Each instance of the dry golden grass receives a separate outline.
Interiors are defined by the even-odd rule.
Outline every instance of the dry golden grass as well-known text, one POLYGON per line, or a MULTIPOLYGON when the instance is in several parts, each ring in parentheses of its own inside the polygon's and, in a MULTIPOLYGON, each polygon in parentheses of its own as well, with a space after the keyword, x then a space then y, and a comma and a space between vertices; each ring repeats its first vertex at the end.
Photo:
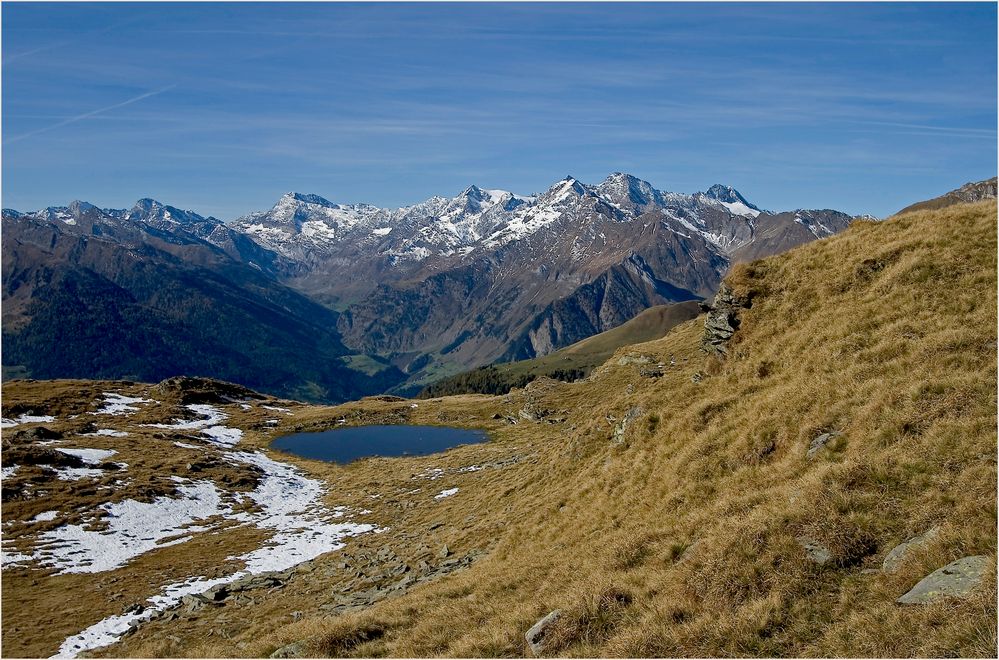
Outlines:
POLYGON ((996 557, 996 210, 992 202, 853 225, 846 234, 736 269, 729 283, 754 297, 726 361, 708 365, 698 350, 700 322, 687 323, 662 340, 631 348, 678 360, 679 367, 652 381, 611 360, 589 382, 562 386, 548 398, 571 411, 563 427, 516 426, 516 437, 530 437, 544 449, 533 478, 505 499, 506 508, 482 515, 505 515, 507 524, 492 553, 465 573, 362 612, 338 629, 341 640, 352 626, 381 629, 378 639, 348 647, 320 644, 316 650, 337 655, 460 656, 524 655, 523 632, 554 607, 567 612, 548 652, 559 655, 702 656, 758 655, 989 656, 996 654, 995 574, 974 599, 931 607, 903 608, 893 602, 922 576, 958 557, 979 553, 996 557), (939 524, 943 533, 893 575, 869 573, 897 543, 939 524), (623 445, 610 444, 608 414, 619 419, 633 406, 642 406, 648 419, 630 426, 623 445), (807 533, 828 546, 834 558, 826 567, 810 563, 795 538, 807 533), (804 458, 810 439, 829 429, 844 433, 811 460, 804 458), (701 383, 690 382, 694 371, 708 374, 701 383), (606 593, 628 594, 608 605, 606 593))
MULTIPOLYGON (((753 297, 724 362, 700 352, 702 318, 682 325, 660 340, 623 349, 583 383, 540 382, 506 397, 470 396, 421 401, 417 410, 396 402, 365 401, 333 408, 302 407, 282 428, 322 428, 344 413, 352 423, 396 420, 490 428, 494 441, 429 458, 367 460, 343 467, 289 458, 332 484, 330 503, 360 504, 369 492, 383 495, 371 508, 390 533, 353 540, 345 554, 388 544, 408 559, 446 542, 456 555, 485 551, 471 567, 358 611, 328 617, 315 607, 336 583, 294 582, 254 606, 209 611, 190 621, 151 624, 100 655, 259 656, 301 639, 310 653, 335 656, 458 657, 526 655, 524 633, 537 619, 558 607, 564 614, 549 639, 548 654, 567 656, 994 656, 996 652, 996 576, 993 570, 973 598, 926 607, 900 607, 893 602, 923 576, 958 557, 996 552, 996 206, 984 203, 898 216, 881 223, 858 222, 843 234, 734 270, 729 285, 753 297), (422 494, 406 495, 414 474, 428 467, 455 467, 513 456, 519 463, 424 484, 422 494), (872 571, 895 545, 937 524, 942 531, 891 575, 872 571), (677 363, 657 379, 643 378, 638 364, 620 365, 617 357, 635 351, 677 363), (828 546, 833 560, 821 566, 810 561, 796 539, 805 534, 828 546), (549 411, 548 421, 505 423, 528 403, 549 411), (812 438, 833 429, 843 433, 809 460, 805 455, 812 438), (618 443, 612 440, 614 427, 634 408, 642 409, 618 443), (459 495, 434 503, 429 490, 461 484, 459 495), (226 615, 226 635, 211 634, 226 615), (295 608, 305 613, 297 622, 286 616, 295 608)), ((246 442, 263 445, 271 436, 260 431, 246 442)))

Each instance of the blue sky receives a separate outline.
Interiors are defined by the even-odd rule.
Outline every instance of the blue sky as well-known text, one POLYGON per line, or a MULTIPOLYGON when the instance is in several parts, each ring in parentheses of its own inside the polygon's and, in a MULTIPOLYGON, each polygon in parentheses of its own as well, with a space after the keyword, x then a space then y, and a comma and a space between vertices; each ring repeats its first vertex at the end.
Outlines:
POLYGON ((26 210, 83 199, 105 207, 126 207, 143 196, 225 219, 270 206, 285 191, 314 192, 336 201, 395 206, 414 203, 435 194, 454 195, 471 183, 525 193, 543 190, 568 173, 594 184, 613 171, 627 171, 669 191, 694 192, 718 182, 734 185, 756 204, 770 209, 830 208, 883 215, 962 184, 997 174, 997 4, 801 4, 172 4, 4 3, 2 7, 2 69, 3 206, 26 210))

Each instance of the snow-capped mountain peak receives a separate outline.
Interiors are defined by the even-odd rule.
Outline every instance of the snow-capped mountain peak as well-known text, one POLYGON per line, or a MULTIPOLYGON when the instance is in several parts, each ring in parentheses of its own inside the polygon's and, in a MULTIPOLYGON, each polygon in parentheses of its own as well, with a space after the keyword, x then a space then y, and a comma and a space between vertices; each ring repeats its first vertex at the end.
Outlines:
POLYGON ((318 195, 294 192, 288 192, 283 195, 279 204, 283 201, 287 203, 298 202, 326 207, 335 207, 336 205, 328 200, 318 195))
POLYGON ((231 227, 251 237, 254 241, 295 261, 333 258, 348 259, 359 251, 392 264, 403 262, 421 263, 432 257, 474 259, 473 255, 534 236, 543 230, 567 223, 565 228, 551 231, 582 231, 599 237, 601 222, 629 222, 651 213, 658 214, 666 231, 695 234, 727 255, 756 236, 755 220, 763 212, 730 186, 715 184, 706 191, 692 194, 661 191, 648 182, 625 172, 614 172, 597 185, 588 185, 569 174, 536 196, 523 196, 504 190, 470 185, 452 197, 434 196, 413 205, 392 209, 361 204, 337 204, 315 194, 287 193, 269 210, 249 214, 230 223, 231 227))
POLYGON ((596 192, 613 205, 626 212, 641 213, 653 205, 664 206, 664 199, 663 194, 646 181, 625 173, 615 172, 609 176, 595 188, 596 192))
POLYGON ((747 201, 737 190, 732 187, 721 184, 714 184, 702 195, 721 204, 732 214, 754 217, 758 216, 762 212, 759 208, 747 201))
POLYGON ((114 217, 121 217, 125 220, 132 222, 141 222, 162 229, 169 229, 174 225, 188 226, 210 221, 216 224, 221 224, 212 218, 206 218, 192 211, 184 210, 168 205, 163 204, 155 199, 145 198, 139 200, 127 211, 123 214, 110 209, 104 211, 114 217))
POLYGON ((88 202, 80 200, 75 200, 70 203, 69 208, 71 211, 78 212, 85 212, 97 208, 96 206, 88 202))

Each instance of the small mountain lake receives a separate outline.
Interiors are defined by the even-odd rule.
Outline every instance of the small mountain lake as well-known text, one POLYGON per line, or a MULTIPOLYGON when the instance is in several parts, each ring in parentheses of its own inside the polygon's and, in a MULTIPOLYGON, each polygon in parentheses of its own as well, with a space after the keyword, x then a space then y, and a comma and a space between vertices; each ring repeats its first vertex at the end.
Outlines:
POLYGON ((347 427, 318 432, 297 433, 278 438, 271 444, 272 448, 287 452, 301 457, 346 464, 361 458, 374 457, 421 456, 440 452, 459 445, 483 443, 489 439, 485 431, 450 427, 406 425, 371 425, 369 426, 347 427))

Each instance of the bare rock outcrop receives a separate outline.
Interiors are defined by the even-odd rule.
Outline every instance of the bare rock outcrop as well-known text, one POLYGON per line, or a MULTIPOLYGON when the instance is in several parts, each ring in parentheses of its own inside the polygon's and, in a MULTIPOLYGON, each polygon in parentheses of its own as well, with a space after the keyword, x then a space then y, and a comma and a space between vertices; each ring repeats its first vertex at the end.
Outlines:
POLYGON ((739 314, 749 307, 749 299, 736 294, 724 281, 710 304, 702 304, 702 308, 708 313, 705 322, 705 330, 702 342, 702 349, 709 353, 723 356, 727 354, 727 343, 738 329, 740 324, 739 314))

